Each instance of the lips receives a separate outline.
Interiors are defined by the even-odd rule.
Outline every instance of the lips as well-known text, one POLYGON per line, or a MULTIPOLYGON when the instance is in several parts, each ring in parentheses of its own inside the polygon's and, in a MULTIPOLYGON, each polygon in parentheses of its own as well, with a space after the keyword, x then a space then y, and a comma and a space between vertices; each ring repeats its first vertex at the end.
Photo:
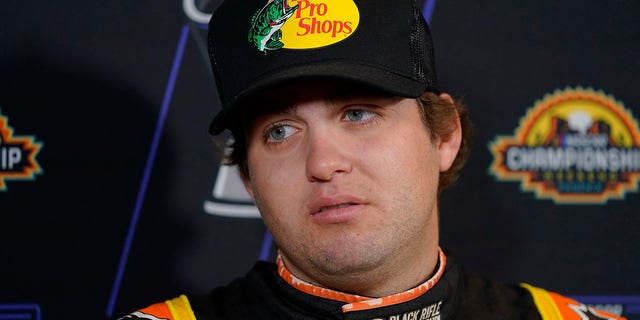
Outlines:
POLYGON ((312 218, 316 221, 322 223, 329 223, 329 224, 346 222, 355 218, 362 210, 366 205, 365 201, 357 197, 346 195, 339 195, 341 196, 323 197, 318 197, 314 202, 310 210, 312 218))
POLYGON ((329 210, 342 208, 354 205, 357 205, 354 203, 346 203, 342 204, 325 207, 322 207, 319 211, 319 212, 323 212, 329 210))

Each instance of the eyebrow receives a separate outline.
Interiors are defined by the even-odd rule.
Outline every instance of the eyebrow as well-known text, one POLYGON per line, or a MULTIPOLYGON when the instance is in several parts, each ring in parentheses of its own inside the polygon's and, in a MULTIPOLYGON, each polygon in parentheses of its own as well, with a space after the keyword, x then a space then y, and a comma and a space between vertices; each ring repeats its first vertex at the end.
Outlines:
POLYGON ((314 92, 310 95, 307 93, 297 92, 289 96, 284 96, 268 91, 259 94, 246 101, 244 108, 244 117, 246 120, 245 125, 250 125, 260 118, 269 115, 295 115, 297 109, 298 101, 304 100, 304 98, 316 99, 323 99, 328 101, 332 104, 338 104, 360 99, 366 100, 373 99, 378 99, 391 100, 397 98, 392 95, 386 94, 376 89, 369 87, 357 85, 350 85, 346 86, 336 85, 325 87, 324 91, 318 91, 314 92))

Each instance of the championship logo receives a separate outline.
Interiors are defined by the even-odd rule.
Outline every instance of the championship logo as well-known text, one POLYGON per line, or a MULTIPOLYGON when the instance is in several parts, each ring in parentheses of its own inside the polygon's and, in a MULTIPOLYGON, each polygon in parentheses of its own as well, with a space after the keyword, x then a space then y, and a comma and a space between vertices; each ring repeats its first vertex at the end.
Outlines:
POLYGON ((14 129, 8 125, 8 118, 0 113, 0 191, 7 191, 6 181, 11 180, 33 180, 36 174, 42 174, 42 170, 36 158, 42 146, 42 142, 36 142, 34 136, 13 136, 14 129))
POLYGON ((513 136, 498 136, 488 145, 494 159, 488 171, 499 181, 520 181, 522 190, 534 192, 537 199, 551 199, 558 204, 604 204, 610 199, 624 199, 627 192, 637 192, 640 173, 640 132, 637 122, 623 104, 604 92, 579 87, 558 90, 537 101, 522 119, 513 136))
POLYGON ((353 0, 338 1, 320 0, 270 0, 261 8, 253 16, 249 30, 248 39, 259 51, 276 50, 283 48, 292 49, 306 49, 317 48, 333 44, 343 40, 352 35, 359 23, 359 12, 353 0))

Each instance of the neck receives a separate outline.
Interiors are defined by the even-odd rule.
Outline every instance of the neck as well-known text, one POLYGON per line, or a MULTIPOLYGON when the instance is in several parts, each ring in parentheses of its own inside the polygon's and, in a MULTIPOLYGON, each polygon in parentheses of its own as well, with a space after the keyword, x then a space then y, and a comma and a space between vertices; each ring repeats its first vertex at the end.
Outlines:
POLYGON ((418 285, 426 280, 435 273, 439 258, 439 246, 438 213, 436 204, 424 221, 391 231, 391 237, 382 237, 385 243, 375 243, 375 239, 368 239, 368 242, 357 242, 352 249, 345 249, 344 243, 339 256, 325 255, 320 257, 327 259, 333 259, 348 262, 331 264, 332 260, 318 261, 306 258, 301 254, 290 256, 286 250, 279 251, 282 261, 288 270, 299 279, 320 287, 370 297, 382 297, 405 291, 418 285), (355 259, 350 259, 349 250, 353 250, 355 259))
POLYGON ((300 268, 301 265, 289 259, 284 252, 278 251, 287 269, 298 278, 302 280, 320 287, 371 297, 381 297, 390 295, 410 289, 425 281, 435 273, 439 258, 438 234, 437 229, 431 232, 426 232, 396 248, 379 263, 361 268, 354 268, 343 271, 325 270, 310 264, 305 265, 305 268, 300 268))
POLYGON ((328 299, 344 302, 349 304, 344 305, 343 309, 351 311, 369 309, 374 307, 381 307, 404 302, 415 298, 425 293, 433 287, 439 280, 444 272, 446 264, 446 257, 439 247, 437 249, 436 264, 431 276, 421 283, 406 290, 393 294, 389 294, 380 296, 372 295, 360 295, 344 292, 334 290, 304 281, 290 273, 286 266, 282 255, 279 253, 277 261, 279 275, 288 283, 295 288, 308 294, 328 299), (377 300, 375 304, 368 303, 373 299, 377 300))

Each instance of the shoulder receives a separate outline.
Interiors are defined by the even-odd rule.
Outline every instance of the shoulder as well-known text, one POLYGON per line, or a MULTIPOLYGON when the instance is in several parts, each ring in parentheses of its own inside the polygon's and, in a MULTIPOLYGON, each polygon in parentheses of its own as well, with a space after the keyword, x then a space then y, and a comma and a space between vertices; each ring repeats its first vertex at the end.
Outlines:
POLYGON ((460 288, 461 294, 461 307, 459 313, 459 319, 519 319, 542 320, 617 320, 625 318, 609 313, 581 303, 571 298, 527 284, 509 285, 464 272, 460 288))
POLYGON ((216 288, 206 295, 194 295, 189 297, 191 301, 194 311, 198 319, 240 319, 263 318, 271 318, 264 315, 272 315, 278 294, 276 289, 277 275, 275 264, 263 262, 258 262, 249 272, 246 276, 236 279, 227 285, 216 288))
POLYGON ((521 284, 522 287, 529 292, 543 320, 561 319, 566 320, 580 320, 584 319, 607 320, 625 319, 626 318, 609 313, 581 303, 571 298, 552 292, 526 284, 521 284))
POLYGON ((275 264, 259 262, 249 272, 246 276, 235 279, 230 284, 213 289, 209 294, 201 295, 182 295, 176 298, 155 304, 132 313, 117 320, 190 320, 239 319, 250 318, 264 314, 268 314, 271 308, 270 302, 274 299, 273 284, 277 275, 275 264))
POLYGON ((185 295, 180 295, 180 296, 166 301, 154 304, 134 312, 119 319, 120 320, 138 319, 151 320, 194 320, 196 319, 189 300, 185 295))
POLYGON ((471 273, 463 271, 459 287, 459 294, 461 306, 459 310, 459 315, 458 319, 512 319, 543 320, 540 316, 532 297, 526 289, 517 285, 508 285, 471 273))

